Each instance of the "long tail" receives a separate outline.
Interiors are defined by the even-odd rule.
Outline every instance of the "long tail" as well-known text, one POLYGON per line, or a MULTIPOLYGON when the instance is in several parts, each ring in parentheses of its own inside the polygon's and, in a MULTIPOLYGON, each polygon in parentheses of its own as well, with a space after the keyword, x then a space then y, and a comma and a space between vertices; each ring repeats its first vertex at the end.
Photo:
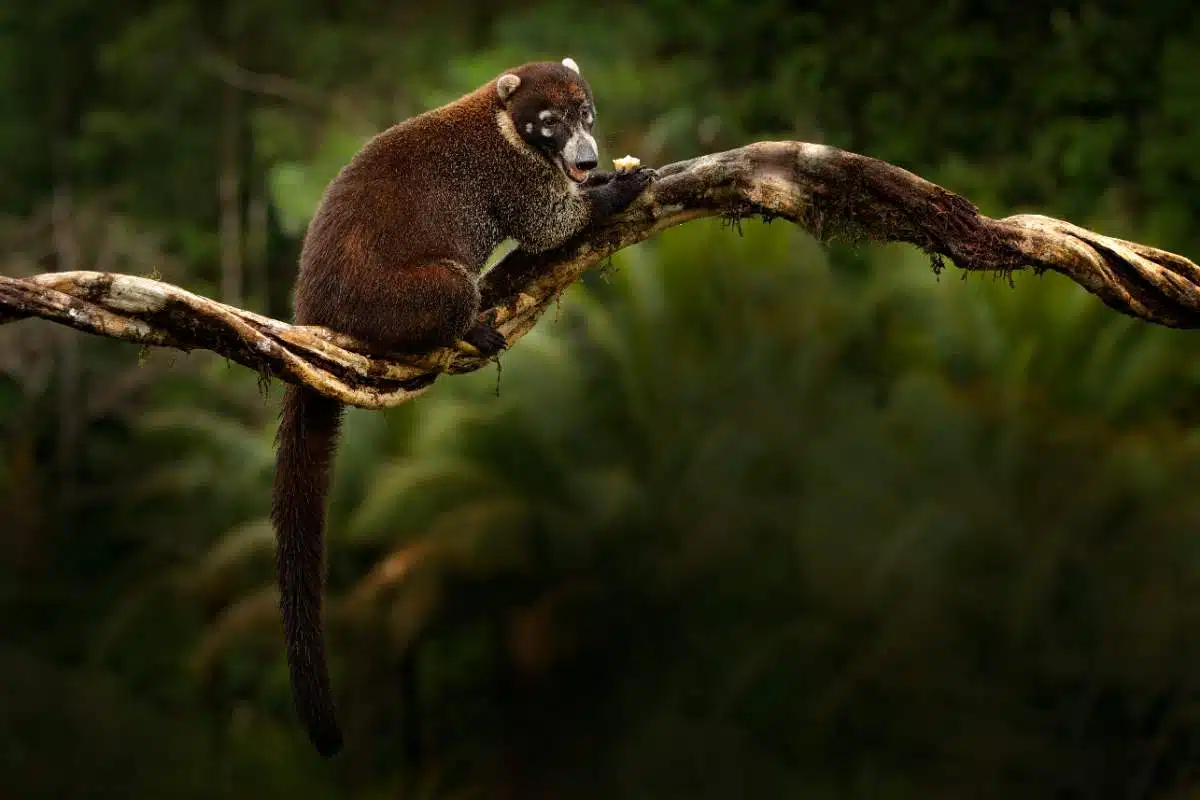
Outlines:
POLYGON ((277 543, 277 574, 281 597, 280 603, 295 709, 315 748, 327 759, 340 751, 343 741, 337 720, 327 663, 322 613, 325 580, 324 521, 330 469, 342 416, 341 404, 310 389, 288 385, 284 393, 278 436, 272 514, 277 543))

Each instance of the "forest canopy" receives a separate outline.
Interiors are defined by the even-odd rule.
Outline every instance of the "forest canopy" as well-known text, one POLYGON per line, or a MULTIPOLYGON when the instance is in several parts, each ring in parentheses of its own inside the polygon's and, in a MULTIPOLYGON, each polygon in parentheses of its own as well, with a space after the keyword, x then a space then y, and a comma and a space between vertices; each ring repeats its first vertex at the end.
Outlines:
MULTIPOLYGON (((349 414, 330 507, 331 648, 347 738, 345 757, 325 764, 311 754, 291 710, 274 590, 268 503, 279 387, 208 353, 149 352, 32 319, 0 327, 0 726, 0 764, 16 796, 435 797, 1183 797, 1200 789, 1200 572, 1195 335, 1127 318, 1061 276, 932 274, 926 255, 908 245, 821 244, 793 226, 744 221, 740 237, 716 219, 692 222, 615 255, 610 266, 573 287, 494 371, 452 378, 402 408, 349 414)), ((815 3, 650 0, 612 5, 457 2, 418 8, 370 2, 119 3, 46 0, 0 6, 0 275, 95 269, 156 278, 267 316, 286 320, 300 237, 327 181, 368 135, 531 59, 574 57, 596 91, 600 153, 662 164, 765 140, 816 141, 893 162, 970 199, 993 218, 1035 212, 1195 258, 1200 190, 1200 12, 1191 4, 815 3)))

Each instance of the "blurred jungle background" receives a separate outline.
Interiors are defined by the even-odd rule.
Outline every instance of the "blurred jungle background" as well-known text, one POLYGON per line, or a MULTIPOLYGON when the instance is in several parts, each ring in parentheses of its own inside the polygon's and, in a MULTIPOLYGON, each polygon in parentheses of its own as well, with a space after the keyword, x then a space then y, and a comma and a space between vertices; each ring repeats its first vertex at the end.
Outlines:
MULTIPOLYGON (((938 275, 908 246, 820 245, 787 224, 692 222, 618 255, 608 272, 587 277, 504 359, 502 372, 447 379, 419 401, 384 413, 349 413, 330 510, 331 652, 348 748, 328 764, 310 749, 292 714, 274 593, 268 491, 279 388, 209 353, 148 352, 34 320, 0 328, 0 765, 5 797, 384 798, 1179 798, 1200 796, 1200 368, 1194 335, 1133 322, 1060 277, 938 275)), ((572 55, 596 90, 603 161, 629 152, 654 165, 771 137, 820 141, 890 160, 966 195, 992 216, 1033 210, 1195 257, 1200 254, 1200 8, 1183 0, 1142 4, 876 3, 695 0, 613 3, 112 0, 10 0, 0 6, 0 264, 5 275, 88 268, 148 275, 285 319, 300 238, 326 181, 373 131, 470 90, 514 63, 572 55)))

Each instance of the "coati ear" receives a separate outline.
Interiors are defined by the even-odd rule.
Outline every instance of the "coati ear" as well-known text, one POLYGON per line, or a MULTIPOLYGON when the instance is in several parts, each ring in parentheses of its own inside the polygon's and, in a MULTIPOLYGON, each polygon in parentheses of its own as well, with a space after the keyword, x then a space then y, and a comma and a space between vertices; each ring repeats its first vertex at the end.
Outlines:
POLYGON ((562 60, 562 64, 576 73, 581 74, 580 68, 573 58, 567 57, 562 60))
POLYGON ((520 77, 511 73, 506 73, 498 78, 496 85, 497 94, 502 102, 506 102, 520 85, 521 81, 520 77))

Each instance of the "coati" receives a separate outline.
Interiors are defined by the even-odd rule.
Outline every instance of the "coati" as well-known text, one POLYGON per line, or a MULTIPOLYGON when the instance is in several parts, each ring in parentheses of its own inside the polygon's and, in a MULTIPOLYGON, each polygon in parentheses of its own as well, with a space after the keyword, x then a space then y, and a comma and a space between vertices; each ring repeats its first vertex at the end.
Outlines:
MULTIPOLYGON (((297 324, 320 325, 358 338, 379 354, 420 353, 466 340, 488 357, 508 346, 501 332, 479 318, 481 296, 476 280, 488 256, 507 238, 530 252, 559 246, 591 223, 625 209, 655 177, 650 169, 591 175, 599 160, 592 132, 596 112, 592 92, 573 59, 523 64, 455 101, 392 126, 368 141, 328 186, 304 237, 294 295, 294 319, 297 324)), ((271 514, 275 532, 280 603, 294 702, 298 715, 318 753, 330 758, 343 747, 326 662, 322 612, 325 576, 323 524, 330 469, 343 410, 341 404, 304 386, 288 385, 282 401, 271 514)))

